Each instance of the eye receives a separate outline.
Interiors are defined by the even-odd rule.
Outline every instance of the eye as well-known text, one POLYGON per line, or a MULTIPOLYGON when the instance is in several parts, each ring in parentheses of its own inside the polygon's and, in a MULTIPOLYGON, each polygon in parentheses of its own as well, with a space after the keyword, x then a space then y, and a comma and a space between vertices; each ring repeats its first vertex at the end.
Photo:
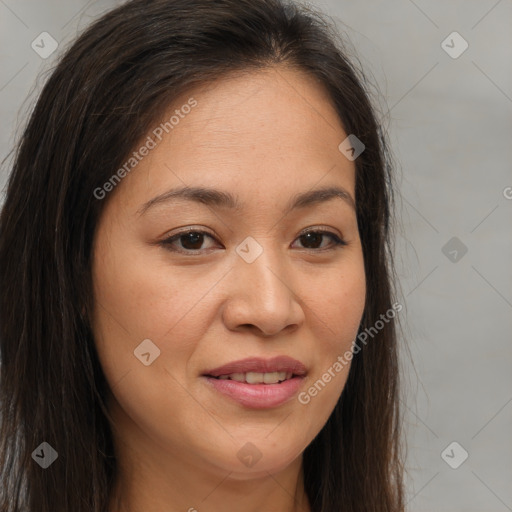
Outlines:
POLYGON ((195 254, 199 252, 204 241, 205 236, 214 240, 213 236, 204 231, 198 230, 187 230, 165 239, 160 244, 165 248, 172 251, 178 252, 195 254), (175 248, 175 242, 181 242, 181 247, 175 248))
POLYGON ((302 233, 297 239, 302 241, 300 242, 306 245, 305 249, 320 250, 320 251, 333 249, 339 246, 346 246, 347 242, 339 237, 334 233, 324 230, 310 230, 302 233), (323 247, 317 247, 322 244, 322 239, 325 237, 329 237, 332 241, 331 246, 323 247))
MULTIPOLYGON (((215 239, 211 234, 201 230, 189 229, 167 238, 160 242, 161 246, 167 249, 175 252, 179 252, 191 255, 199 254, 206 238, 215 239), (178 241, 180 243, 178 247, 175 246, 178 241)), ((311 230, 301 233, 297 239, 300 240, 306 250, 321 251, 330 250, 340 246, 347 246, 346 242, 334 233, 323 230, 311 230), (332 241, 330 245, 321 248, 324 237, 329 237, 332 241)))

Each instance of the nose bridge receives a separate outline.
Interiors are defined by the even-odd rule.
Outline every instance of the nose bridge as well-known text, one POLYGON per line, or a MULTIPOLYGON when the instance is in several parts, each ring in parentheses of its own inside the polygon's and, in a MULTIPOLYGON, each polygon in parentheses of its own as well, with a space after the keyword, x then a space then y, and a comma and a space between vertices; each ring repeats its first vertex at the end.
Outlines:
POLYGON ((236 262, 236 266, 240 271, 244 277, 245 282, 256 291, 253 295, 271 306, 274 303, 282 304, 283 299, 288 301, 292 293, 286 280, 286 268, 285 261, 273 243, 271 237, 263 238, 257 240, 252 237, 248 237, 238 246, 236 251, 240 259, 236 262))
POLYGON ((228 310, 228 318, 232 327, 249 324, 254 325, 267 334, 276 333, 290 324, 299 323, 301 319, 301 309, 291 283, 286 261, 272 242, 271 237, 256 239, 252 237, 248 237, 237 246, 233 272, 233 279, 234 287, 230 296, 228 310))

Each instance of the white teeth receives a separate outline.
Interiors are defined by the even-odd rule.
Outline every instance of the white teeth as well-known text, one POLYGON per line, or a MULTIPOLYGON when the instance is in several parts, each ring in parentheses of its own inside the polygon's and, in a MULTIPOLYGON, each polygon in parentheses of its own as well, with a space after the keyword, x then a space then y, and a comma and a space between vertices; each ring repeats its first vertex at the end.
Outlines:
POLYGON ((219 379, 226 380, 228 379, 233 380, 240 382, 245 382, 251 384, 258 384, 262 383, 269 384, 275 384, 281 381, 289 379, 293 376, 292 372, 272 372, 266 373, 250 372, 245 373, 235 373, 228 375, 223 375, 219 376, 219 379))
POLYGON ((267 384, 270 384, 278 382, 280 380, 284 380, 285 376, 286 378, 286 373, 280 372, 273 372, 271 373, 267 373, 263 374, 263 382, 267 384), (279 377, 281 373, 282 377, 279 377))
MULTIPOLYGON (((245 381, 250 384, 255 384, 262 383, 264 382, 264 374, 253 372, 247 372, 245 375, 245 381)), ((265 375, 274 375, 272 374, 265 374, 265 375)))
POLYGON ((287 376, 287 372, 274 372, 272 373, 267 373, 263 374, 263 379, 264 383, 269 384, 276 383, 280 381, 286 380, 287 376))

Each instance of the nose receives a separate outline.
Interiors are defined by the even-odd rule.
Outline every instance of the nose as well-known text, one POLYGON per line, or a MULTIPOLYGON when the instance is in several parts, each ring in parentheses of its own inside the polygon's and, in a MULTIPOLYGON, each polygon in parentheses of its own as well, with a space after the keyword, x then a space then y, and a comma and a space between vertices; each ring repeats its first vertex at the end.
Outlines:
POLYGON ((229 288, 227 292, 228 297, 225 303, 222 316, 226 327, 233 331, 250 330, 260 336, 268 337, 276 335, 285 330, 292 332, 300 327, 304 321, 305 315, 301 300, 294 291, 295 284, 291 267, 282 256, 266 246, 261 255, 254 261, 249 263, 237 255, 235 258, 234 267, 229 274, 228 283, 229 288))

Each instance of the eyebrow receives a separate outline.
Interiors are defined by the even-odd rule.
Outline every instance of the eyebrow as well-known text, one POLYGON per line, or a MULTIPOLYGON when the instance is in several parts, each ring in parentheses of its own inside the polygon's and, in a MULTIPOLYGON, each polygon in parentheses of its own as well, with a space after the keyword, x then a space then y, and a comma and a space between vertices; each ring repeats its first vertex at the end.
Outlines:
MULTIPOLYGON (((212 188, 184 186, 179 188, 173 189, 155 197, 144 204, 137 213, 142 216, 147 210, 156 205, 178 199, 192 201, 215 207, 222 207, 230 209, 234 211, 242 211, 242 205, 237 198, 230 193, 212 188)), ((330 186, 297 194, 293 196, 287 206, 286 210, 302 209, 317 204, 329 201, 336 198, 342 200, 355 210, 355 201, 347 190, 343 188, 334 186, 330 186)))

